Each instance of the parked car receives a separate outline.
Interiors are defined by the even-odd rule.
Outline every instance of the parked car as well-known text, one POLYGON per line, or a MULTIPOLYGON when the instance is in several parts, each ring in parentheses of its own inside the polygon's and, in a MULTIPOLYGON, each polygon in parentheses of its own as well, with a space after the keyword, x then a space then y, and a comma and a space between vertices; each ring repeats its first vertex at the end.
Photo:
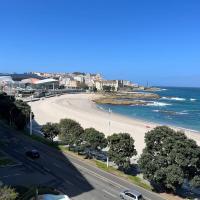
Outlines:
POLYGON ((40 198, 42 200, 70 200, 70 198, 66 195, 59 195, 47 194, 43 194, 45 195, 41 195, 40 198))
POLYGON ((137 191, 133 190, 126 190, 120 193, 120 198, 126 200, 144 200, 143 196, 142 195, 142 194, 137 191))
POLYGON ((39 158, 40 156, 39 152, 36 150, 34 149, 26 152, 26 156, 27 156, 33 159, 39 158))

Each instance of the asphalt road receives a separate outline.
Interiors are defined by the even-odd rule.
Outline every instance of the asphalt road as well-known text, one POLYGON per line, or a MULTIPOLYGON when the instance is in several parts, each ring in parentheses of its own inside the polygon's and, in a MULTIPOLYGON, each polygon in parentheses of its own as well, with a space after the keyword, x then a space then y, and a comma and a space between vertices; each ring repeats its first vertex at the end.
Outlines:
POLYGON ((28 137, 0 126, 0 139, 4 145, 0 145, 0 148, 21 163, 15 166, 0 168, 0 178, 4 183, 28 186, 39 185, 51 186, 56 188, 68 195, 71 199, 78 200, 110 200, 119 199, 119 192, 127 188, 134 189, 142 193, 146 200, 163 200, 160 196, 130 183, 114 175, 110 174, 90 165, 86 162, 68 154, 66 155, 39 142, 32 140, 28 137), (41 155, 40 159, 34 160, 30 159, 25 156, 25 152, 31 149, 38 149, 41 155))

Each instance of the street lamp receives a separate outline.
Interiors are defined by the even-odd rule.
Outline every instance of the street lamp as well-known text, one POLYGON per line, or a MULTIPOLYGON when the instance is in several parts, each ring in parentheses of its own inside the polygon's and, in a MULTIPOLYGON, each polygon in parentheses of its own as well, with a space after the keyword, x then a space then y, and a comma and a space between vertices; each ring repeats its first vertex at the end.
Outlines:
MULTIPOLYGON (((109 107, 109 133, 110 135, 110 131, 111 121, 111 115, 112 111, 109 107)), ((107 154, 107 169, 109 166, 109 158, 107 154)))
MULTIPOLYGON (((30 105, 30 135, 32 135, 32 116, 31 103, 30 105)), ((33 95, 32 97, 31 95, 31 102, 32 102, 33 95)))
POLYGON ((109 107, 109 112, 108 110, 109 114, 109 133, 110 135, 111 125, 111 115, 112 111, 109 107))

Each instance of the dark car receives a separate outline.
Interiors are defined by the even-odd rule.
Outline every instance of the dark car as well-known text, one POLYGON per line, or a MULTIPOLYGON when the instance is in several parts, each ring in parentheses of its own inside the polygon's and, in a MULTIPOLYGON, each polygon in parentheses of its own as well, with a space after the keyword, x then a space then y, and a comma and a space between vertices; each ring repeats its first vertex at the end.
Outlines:
POLYGON ((26 152, 26 156, 27 156, 33 159, 39 158, 40 156, 39 152, 36 150, 31 150, 26 152))

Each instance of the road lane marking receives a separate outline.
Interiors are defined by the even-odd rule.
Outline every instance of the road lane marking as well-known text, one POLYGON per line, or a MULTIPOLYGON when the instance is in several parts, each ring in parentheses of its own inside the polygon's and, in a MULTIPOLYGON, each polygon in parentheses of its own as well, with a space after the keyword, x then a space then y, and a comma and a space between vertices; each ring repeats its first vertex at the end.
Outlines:
MULTIPOLYGON (((162 200, 165 200, 162 197, 155 193, 147 190, 137 185, 133 184, 126 180, 125 180, 122 178, 112 174, 100 169, 95 167, 91 165, 88 165, 92 168, 97 169, 101 171, 106 174, 106 173, 118 179, 131 185, 134 185, 134 187, 139 188, 145 191, 146 192, 156 196, 162 200)), ((96 174, 98 173, 93 172, 90 170, 84 167, 83 167, 75 162, 76 161, 69 161, 75 165, 78 165, 81 169, 81 166, 84 170, 89 171, 89 173, 91 172, 97 175, 99 175, 95 177, 102 179, 99 177, 98 176, 104 177, 103 176, 96 174)), ((86 163, 69 154, 65 153, 66 158, 67 157, 71 157, 73 160, 77 160, 81 162, 82 162, 87 165, 86 163)), ((104 178, 110 181, 108 182, 113 182, 116 186, 117 188, 117 185, 119 189, 119 186, 125 188, 123 189, 128 189, 126 188, 120 184, 114 182, 109 180, 110 179, 104 178)), ((143 197, 147 200, 151 200, 151 199, 143 195, 143 197)))
POLYGON ((49 173, 52 171, 44 166, 41 167, 49 173))
POLYGON ((83 181, 86 181, 86 179, 82 177, 83 175, 82 176, 78 175, 75 175, 76 178, 83 181))
POLYGON ((15 174, 11 175, 8 175, 1 177, 4 178, 12 177, 16 176, 20 176, 22 174, 15 174))
MULTIPOLYGON (((162 200, 165 200, 162 197, 155 193, 147 190, 141 187, 131 183, 126 180, 123 179, 117 176, 104 171, 96 167, 89 165, 92 168, 97 170, 97 169, 101 171, 105 174, 107 173, 108 174, 111 176, 113 176, 119 180, 120 180, 127 183, 131 185, 134 185, 134 187, 139 188, 145 191, 146 192, 156 196, 162 200)), ((71 159, 75 160, 73 163, 72 161, 69 161, 75 165, 79 165, 77 166, 81 167, 81 165, 74 163, 76 162, 75 161, 77 161, 81 162, 87 165, 86 163, 69 154, 64 153, 64 155, 67 155, 65 156, 70 158, 71 156, 71 159)), ((126 189, 125 187, 119 184, 112 181, 109 181, 109 179, 107 179, 108 181, 106 182, 111 182, 113 185, 113 182, 116 187, 118 186, 119 188, 119 186, 126 189)), ((102 179, 102 180, 104 179, 100 178, 104 176, 99 177, 97 173, 93 172, 94 173, 95 173, 97 178, 102 179)), ((52 153, 52 151, 47 150, 48 153, 52 153)), ((62 160, 64 159, 61 159, 55 154, 58 159, 62 160)), ((42 149, 43 147, 42 145, 38 147, 42 149)), ((88 170, 88 172, 92 172, 92 170, 88 170)), ((147 200, 151 200, 150 199, 146 197, 147 200)), ((87 170, 87 168, 83 168, 86 170, 87 170)), ((96 176, 94 174, 92 175, 96 176)), ((105 179, 104 181, 106 181, 105 179)))
POLYGON ((127 188, 119 184, 104 177, 98 174, 97 173, 90 170, 76 163, 73 163, 73 164, 78 166, 78 167, 83 169, 89 173, 90 174, 104 181, 113 184, 111 185, 116 185, 116 187, 120 188, 118 189, 124 188, 125 189, 127 188))
POLYGON ((74 184, 67 180, 65 180, 65 184, 66 183, 70 185, 74 186, 74 184))
POLYGON ((53 163, 57 168, 61 168, 57 163, 53 163))
POLYGON ((107 194, 115 198, 117 198, 117 196, 104 189, 102 191, 107 194))
MULTIPOLYGON (((72 162, 73 164, 78 166, 78 167, 83 169, 89 173, 90 174, 106 182, 111 184, 120 189, 123 188, 123 189, 127 189, 127 187, 125 187, 122 185, 113 181, 98 174, 97 173, 90 170, 76 163, 72 162)), ((147 197, 143 195, 143 197, 147 200, 152 200, 147 197)))

